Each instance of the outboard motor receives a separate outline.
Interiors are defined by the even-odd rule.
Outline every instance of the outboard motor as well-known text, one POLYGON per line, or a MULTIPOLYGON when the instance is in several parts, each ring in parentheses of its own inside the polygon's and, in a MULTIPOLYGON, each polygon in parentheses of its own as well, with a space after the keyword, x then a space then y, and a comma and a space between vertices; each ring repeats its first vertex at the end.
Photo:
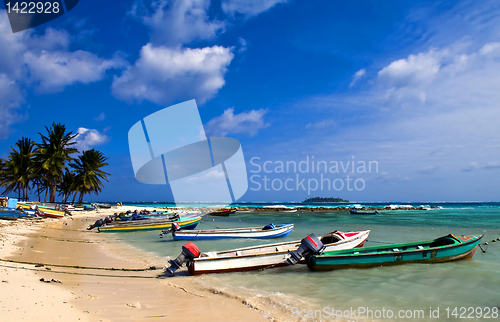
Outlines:
POLYGON ((97 227, 101 227, 101 226, 105 225, 105 221, 102 219, 98 219, 94 224, 87 227, 87 230, 90 230, 97 227))
POLYGON ((308 252, 315 255, 322 253, 325 247, 316 235, 312 234, 301 240, 301 243, 298 249, 294 251, 289 251, 290 257, 286 262, 287 264, 294 265, 298 263, 308 252))
POLYGON ((171 274, 172 274, 185 263, 187 267, 191 261, 200 256, 200 252, 198 248, 194 243, 190 242, 188 242, 182 247, 182 251, 180 255, 174 260, 169 260, 170 265, 171 266, 167 268, 167 271, 171 274))
POLYGON ((178 231, 181 229, 178 223, 173 222, 175 223, 172 223, 172 227, 167 230, 163 230, 159 235, 161 239, 164 235, 170 234, 168 233, 178 231))
POLYGON ((104 218, 104 222, 107 224, 111 223, 113 220, 114 219, 110 216, 108 216, 104 218))
POLYGON ((43 216, 44 214, 40 209, 39 210, 37 205, 35 208, 35 214, 38 216, 43 216))

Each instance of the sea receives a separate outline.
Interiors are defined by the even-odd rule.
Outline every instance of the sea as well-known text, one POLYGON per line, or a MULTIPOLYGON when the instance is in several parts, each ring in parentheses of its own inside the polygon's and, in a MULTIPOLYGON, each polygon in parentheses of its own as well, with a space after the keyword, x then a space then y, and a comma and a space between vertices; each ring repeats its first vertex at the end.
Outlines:
MULTIPOLYGON (((246 239, 194 241, 201 251, 215 251, 292 240, 299 240, 312 233, 318 236, 336 230, 345 231, 372 230, 365 246, 429 240, 449 234, 461 235, 484 234, 481 245, 485 252, 478 248, 472 259, 438 264, 413 264, 365 269, 351 269, 321 272, 310 272, 306 265, 299 265, 240 273, 214 274, 191 277, 171 277, 172 281, 189 278, 189 283, 244 300, 251 307, 257 309, 272 320, 272 316, 279 313, 281 320, 292 321, 410 321, 500 321, 500 241, 493 241, 500 237, 500 203, 473 202, 393 203, 368 203, 358 202, 354 204, 322 203, 246 203, 230 205, 234 207, 258 207, 282 205, 289 207, 330 207, 332 211, 318 212, 263 212, 235 213, 228 217, 218 217, 205 215, 196 229, 230 228, 263 226, 272 223, 277 224, 294 223, 295 227, 289 236, 275 240, 246 239), (334 207, 359 206, 380 208, 380 215, 352 215, 345 211, 334 211, 334 207), (406 210, 383 210, 390 204, 406 210), (430 209, 431 205, 437 207, 430 210, 415 210, 416 206, 430 209)), ((165 258, 165 262, 178 256, 185 241, 174 241, 170 235, 159 239, 157 231, 144 232, 115 233, 117 239, 149 253, 165 258)), ((173 207, 172 203, 123 203, 128 206, 143 207, 173 207)), ((180 206, 195 207, 218 206, 211 204, 188 204, 180 206)))

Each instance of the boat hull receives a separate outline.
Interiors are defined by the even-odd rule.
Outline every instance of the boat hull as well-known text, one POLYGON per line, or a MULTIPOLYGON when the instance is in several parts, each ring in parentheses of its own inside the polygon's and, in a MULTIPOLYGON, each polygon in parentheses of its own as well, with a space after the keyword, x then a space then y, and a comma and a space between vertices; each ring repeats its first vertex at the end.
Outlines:
MULTIPOLYGON (((300 241, 289 242, 249 247, 225 251, 216 253, 221 257, 212 257, 212 253, 203 253, 208 257, 200 257, 192 261, 188 268, 191 275, 197 275, 215 273, 222 273, 248 271, 274 267, 287 266, 285 262, 290 256, 288 250, 296 250, 300 245, 300 241)), ((350 249, 363 244, 368 237, 370 230, 359 232, 355 235, 350 236, 345 240, 335 243, 325 245, 327 250, 335 250, 350 249)), ((304 263, 304 259, 300 262, 304 263)))
POLYGON ((262 230, 240 229, 224 229, 208 231, 199 230, 193 231, 177 231, 173 233, 173 238, 176 240, 196 240, 219 239, 248 238, 255 238, 259 239, 285 237, 289 235, 295 225, 292 224, 285 225, 278 225, 276 229, 262 230))
MULTIPOLYGON (((52 209, 38 206, 38 211, 39 209, 42 213, 43 214, 38 214, 39 217, 58 218, 61 218, 65 216, 65 212, 52 209)), ((24 209, 31 209, 31 205, 29 204, 20 204, 18 205, 24 209)))
POLYGON ((65 213, 63 212, 45 208, 38 207, 38 209, 44 214, 39 214, 40 217, 57 218, 61 218, 65 216, 65 213))
POLYGON ((128 221, 117 224, 108 225, 97 228, 101 232, 131 232, 135 231, 156 230, 160 230, 167 229, 171 227, 173 222, 176 222, 183 229, 194 229, 198 224, 201 220, 201 217, 194 217, 196 218, 183 219, 176 221, 158 221, 146 222, 146 220, 132 221, 128 221))
POLYGON ((432 243, 433 241, 418 243, 398 244, 376 247, 359 248, 354 252, 341 252, 323 253, 322 255, 308 256, 306 259, 309 269, 316 271, 321 271, 341 269, 362 268, 367 268, 383 266, 401 265, 411 263, 438 263, 470 258, 473 256, 483 235, 476 236, 454 237, 458 242, 457 243, 438 247, 430 247, 422 246, 432 243), (411 250, 402 250, 406 246, 411 250), (377 252, 370 252, 373 250, 380 250, 377 252))
POLYGON ((377 215, 380 213, 376 212, 359 212, 355 210, 349 210, 350 214, 355 215, 377 215))

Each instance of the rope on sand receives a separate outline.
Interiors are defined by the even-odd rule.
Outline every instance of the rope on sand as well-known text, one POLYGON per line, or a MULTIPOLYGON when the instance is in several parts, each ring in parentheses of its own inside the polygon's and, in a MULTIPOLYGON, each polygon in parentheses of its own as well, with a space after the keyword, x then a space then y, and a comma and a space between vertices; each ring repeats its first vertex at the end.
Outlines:
POLYGON ((153 266, 152 266, 148 268, 136 268, 138 269, 132 268, 119 268, 97 267, 90 267, 73 265, 51 264, 44 264, 33 262, 20 261, 7 259, 1 259, 0 257, 0 261, 5 262, 20 264, 25 264, 34 265, 38 267, 46 266, 59 267, 67 268, 84 269, 102 270, 113 271, 129 271, 134 272, 149 271, 158 269, 157 267, 153 266))
MULTIPOLYGON (((44 274, 45 273, 55 273, 60 274, 75 275, 88 276, 105 277, 126 278, 131 278, 152 279, 158 279, 163 277, 162 275, 156 276, 149 276, 127 275, 112 275, 102 274, 80 273, 76 272, 54 271, 43 271, 44 274)), ((5 265, 0 264, 0 267, 3 267, 15 269, 20 269, 32 271, 41 272, 40 270, 33 268, 21 267, 5 265)))
POLYGON ((58 241, 63 241, 79 243, 100 243, 100 242, 84 240, 76 240, 66 239, 62 239, 55 237, 48 236, 42 235, 22 234, 10 233, 5 233, 3 234, 9 235, 26 237, 33 238, 39 238, 50 239, 58 241))

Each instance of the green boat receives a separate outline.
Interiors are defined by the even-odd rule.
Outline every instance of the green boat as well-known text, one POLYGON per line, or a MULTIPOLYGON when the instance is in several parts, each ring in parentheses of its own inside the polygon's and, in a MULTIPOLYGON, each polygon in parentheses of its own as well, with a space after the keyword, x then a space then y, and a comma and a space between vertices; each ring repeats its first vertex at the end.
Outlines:
POLYGON ((340 269, 360 268, 364 268, 412 263, 437 263, 472 258, 483 235, 471 235, 458 237, 452 234, 429 241, 385 245, 334 251, 328 251, 318 255, 308 255, 305 259, 310 270, 315 271, 320 271, 340 269))

